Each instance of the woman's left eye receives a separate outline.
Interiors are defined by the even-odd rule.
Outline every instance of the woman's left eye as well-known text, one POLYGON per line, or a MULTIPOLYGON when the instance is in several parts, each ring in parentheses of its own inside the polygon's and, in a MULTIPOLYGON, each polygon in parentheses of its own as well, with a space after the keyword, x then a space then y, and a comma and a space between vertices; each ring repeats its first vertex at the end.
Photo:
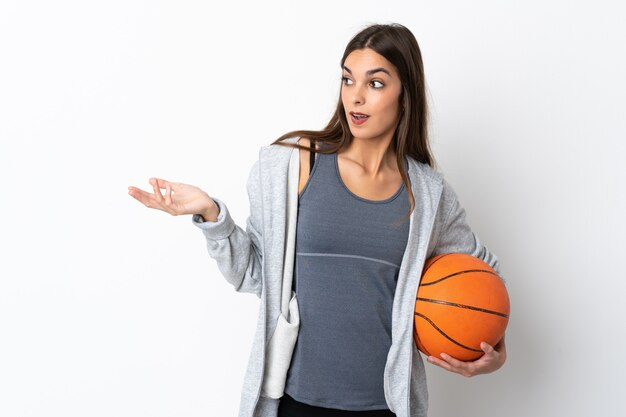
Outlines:
POLYGON ((383 82, 377 81, 379 80, 375 80, 371 82, 374 83, 379 83, 380 85, 380 87, 374 87, 374 88, 378 89, 383 87, 385 85, 381 83, 383 82))

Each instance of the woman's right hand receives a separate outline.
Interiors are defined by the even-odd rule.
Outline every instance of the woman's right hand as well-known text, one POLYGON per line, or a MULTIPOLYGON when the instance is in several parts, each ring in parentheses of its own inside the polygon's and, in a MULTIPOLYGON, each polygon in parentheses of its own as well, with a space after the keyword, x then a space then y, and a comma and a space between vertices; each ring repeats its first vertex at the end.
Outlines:
POLYGON ((205 220, 216 221, 219 212, 219 208, 215 202, 206 192, 195 186, 182 183, 170 182, 163 179, 155 178, 150 178, 149 182, 153 186, 154 193, 147 192, 132 186, 128 187, 130 195, 147 207, 162 210, 174 216, 186 214, 199 214, 203 216, 205 220), (165 195, 161 195, 161 189, 165 189, 165 195))

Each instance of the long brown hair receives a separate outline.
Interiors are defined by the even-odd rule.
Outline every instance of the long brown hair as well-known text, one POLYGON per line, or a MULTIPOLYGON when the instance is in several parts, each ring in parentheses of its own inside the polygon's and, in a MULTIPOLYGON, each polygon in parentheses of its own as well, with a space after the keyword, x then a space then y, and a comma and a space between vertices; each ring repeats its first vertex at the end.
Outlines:
MULTIPOLYGON (((397 162, 401 176, 409 195, 410 207, 405 219, 409 217, 415 206, 415 199, 410 186, 410 182, 405 164, 404 155, 408 155, 418 161, 435 168, 436 164, 430 150, 428 135, 428 113, 423 65, 419 46, 411 31, 399 23, 375 24, 367 26, 353 37, 347 45, 340 62, 341 69, 347 57, 354 50, 369 48, 381 55, 394 65, 400 77, 402 88, 399 100, 403 109, 392 140, 397 158, 397 162)), ((286 138, 295 137, 305 137, 316 143, 321 142, 328 146, 315 151, 321 153, 334 153, 350 144, 352 136, 340 93, 335 112, 325 128, 319 131, 311 130, 296 130, 286 133, 275 140, 272 144, 308 150, 304 145, 281 142, 286 138)))

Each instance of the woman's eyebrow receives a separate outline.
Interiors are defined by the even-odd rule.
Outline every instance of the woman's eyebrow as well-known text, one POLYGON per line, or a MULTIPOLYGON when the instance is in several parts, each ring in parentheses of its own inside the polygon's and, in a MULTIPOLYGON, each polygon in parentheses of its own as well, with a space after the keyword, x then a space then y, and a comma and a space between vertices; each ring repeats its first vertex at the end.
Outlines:
MULTIPOLYGON (((371 69, 367 71, 366 70, 366 75, 369 76, 377 72, 383 72, 387 74, 387 75, 391 77, 391 75, 389 71, 382 67, 379 67, 371 69)), ((352 74, 352 72, 349 68, 344 65, 343 68, 345 70, 349 73, 352 74)))

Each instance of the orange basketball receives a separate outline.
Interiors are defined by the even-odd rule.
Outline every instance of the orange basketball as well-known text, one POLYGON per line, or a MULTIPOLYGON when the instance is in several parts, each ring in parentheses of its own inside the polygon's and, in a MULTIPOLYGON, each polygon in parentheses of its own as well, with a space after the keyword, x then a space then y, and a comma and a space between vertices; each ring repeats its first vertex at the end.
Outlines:
POLYGON ((484 341, 495 347, 505 333, 509 318, 510 307, 508 293, 502 279, 489 265, 473 256, 462 253, 447 253, 429 258, 425 263, 420 284, 417 292, 414 321, 414 339, 418 349, 425 354, 441 358, 439 354, 443 352, 459 360, 468 361, 479 359, 484 353, 479 344, 484 341))

